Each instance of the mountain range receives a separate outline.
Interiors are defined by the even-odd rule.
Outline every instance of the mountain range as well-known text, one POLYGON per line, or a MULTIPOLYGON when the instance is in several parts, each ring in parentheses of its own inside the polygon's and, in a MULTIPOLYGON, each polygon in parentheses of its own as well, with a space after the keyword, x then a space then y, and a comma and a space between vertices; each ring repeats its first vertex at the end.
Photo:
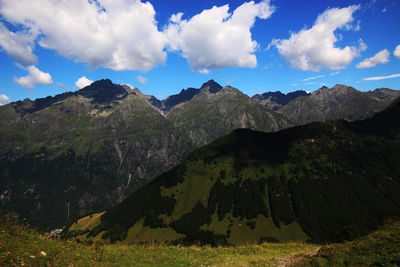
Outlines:
POLYGON ((86 217, 72 224, 67 235, 83 241, 103 240, 109 242, 155 242, 211 244, 233 244, 261 242, 296 241, 329 242, 352 239, 373 230, 387 218, 400 216, 400 97, 387 108, 366 120, 353 122, 335 120, 324 123, 313 123, 272 133, 268 133, 244 129, 238 129, 206 146, 197 149, 176 167, 158 177, 135 192, 127 199, 103 213, 86 217))
POLYGON ((1 211, 14 211, 33 226, 43 230, 61 227, 85 215, 104 210, 125 199, 154 178, 177 165, 192 151, 238 128, 246 128, 266 132, 276 131, 313 121, 324 121, 337 118, 351 120, 365 119, 382 110, 400 93, 396 90, 380 89, 364 93, 343 85, 338 85, 330 89, 322 88, 311 94, 300 92, 286 95, 274 93, 272 97, 265 94, 251 98, 235 88, 228 86, 223 87, 211 80, 203 84, 199 89, 189 88, 162 100, 143 94, 135 87, 114 84, 109 80, 100 80, 76 92, 69 92, 46 98, 13 102, 0 107, 0 195, 1 211))

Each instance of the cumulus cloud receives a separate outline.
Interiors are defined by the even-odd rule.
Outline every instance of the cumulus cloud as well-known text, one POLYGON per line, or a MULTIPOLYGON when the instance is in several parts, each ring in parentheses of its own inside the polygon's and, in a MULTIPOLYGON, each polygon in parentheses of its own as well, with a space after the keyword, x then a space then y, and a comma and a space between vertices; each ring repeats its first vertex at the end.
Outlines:
POLYGON ((259 44, 252 38, 250 30, 255 22, 256 18, 268 19, 274 11, 274 7, 270 5, 270 0, 264 0, 256 4, 254 1, 246 2, 237 8, 231 14, 229 11, 229 5, 226 5, 205 10, 189 19, 182 19, 183 14, 179 13, 172 15, 170 19, 170 23, 164 30, 168 40, 168 48, 172 51, 180 51, 183 57, 187 58, 190 68, 195 71, 203 73, 208 73, 210 69, 216 69, 230 66, 247 67, 256 67, 257 63, 256 57, 254 54, 259 44))
POLYGON ((7 54, 13 58, 21 64, 25 66, 32 65, 37 63, 37 57, 33 54, 34 42, 34 35, 28 32, 29 31, 11 32, 5 27, 3 23, 0 23, 0 47, 5 50, 7 54))
POLYGON ((41 71, 33 65, 26 68, 26 69, 29 73, 30 74, 24 77, 17 78, 13 78, 15 82, 22 87, 27 88, 32 88, 36 86, 37 85, 48 85, 53 83, 52 79, 50 74, 41 71))
POLYGON ((393 74, 391 75, 385 76, 381 76, 371 77, 363 78, 363 80, 369 80, 367 81, 374 80, 380 80, 394 78, 400 77, 400 74, 393 74))
POLYGON ((400 59, 400 45, 398 45, 395 49, 393 53, 396 57, 400 59))
POLYGON ((382 50, 372 57, 371 58, 367 58, 365 59, 356 66, 358 68, 370 68, 375 66, 378 64, 384 64, 390 61, 389 60, 390 53, 387 49, 383 49, 385 50, 382 50))
POLYGON ((79 89, 81 89, 92 84, 93 82, 94 81, 90 80, 84 76, 83 76, 77 80, 75 84, 79 89))
POLYGON ((3 105, 4 105, 10 102, 10 98, 4 94, 0 94, 0 106, 3 105))
POLYGON ((40 0, 2 0, 0 6, 0 13, 4 19, 13 24, 23 25, 24 31, 12 33, 2 25, 0 29, 0 44, 4 50, 21 63, 28 65, 36 62, 36 58, 32 53, 34 41, 42 47, 55 50, 62 56, 84 63, 93 68, 103 67, 115 70, 126 70, 130 69, 149 70, 155 66, 165 62, 166 54, 164 50, 166 43, 166 39, 163 33, 158 31, 154 7, 148 2, 143 3, 139 0, 95 0, 91 1, 73 0, 66 1, 40 0))
POLYGON ((142 76, 138 75, 136 78, 140 84, 146 84, 147 82, 147 78, 146 78, 142 76))
POLYGON ((299 69, 304 71, 309 70, 318 71, 325 68, 330 69, 341 69, 345 67, 357 56, 359 56, 359 52, 366 49, 366 46, 361 39, 359 47, 349 46, 342 48, 336 47, 335 44, 338 40, 335 31, 339 29, 348 30, 352 27, 347 27, 353 20, 353 13, 359 9, 360 5, 352 5, 345 8, 331 8, 320 14, 312 27, 308 29, 304 29, 297 33, 292 33, 289 39, 274 39, 271 44, 277 47, 279 53, 288 60, 293 68, 299 69))

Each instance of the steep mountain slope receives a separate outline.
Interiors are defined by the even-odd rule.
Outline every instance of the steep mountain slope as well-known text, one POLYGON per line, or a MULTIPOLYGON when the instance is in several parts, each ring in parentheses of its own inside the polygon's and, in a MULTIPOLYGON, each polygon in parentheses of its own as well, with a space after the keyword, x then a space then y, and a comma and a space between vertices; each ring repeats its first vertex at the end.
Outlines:
MULTIPOLYGON (((26 218, 31 225, 42 229, 60 227, 85 214, 103 210, 124 199, 137 189, 158 175, 176 165, 197 146, 205 144, 221 136, 238 127, 250 126, 260 130, 271 130, 275 128, 265 126, 270 118, 263 118, 265 113, 258 107, 257 115, 264 124, 252 124, 253 117, 249 117, 244 113, 233 113, 228 118, 236 122, 223 127, 225 114, 209 112, 208 117, 184 127, 178 122, 165 117, 161 108, 165 103, 151 96, 144 95, 135 87, 115 85, 109 80, 100 80, 81 90, 33 101, 28 99, 0 107, 0 202, 2 211, 14 210, 20 217, 26 218)), ((199 91, 221 98, 218 94, 223 87, 211 80, 198 89, 199 96, 204 94, 199 91)), ((167 101, 172 109, 177 104, 184 105, 189 100, 175 99, 172 104, 167 101)), ((207 108, 211 110, 218 102, 210 102, 207 108)), ((271 123, 282 125, 273 118, 271 123)), ((252 101, 240 93, 245 101, 252 101)), ((242 106, 249 105, 243 102, 242 106)))
MULTIPOLYGON (((295 124, 281 114, 271 111, 266 111, 265 107, 232 87, 223 87, 212 80, 204 83, 200 89, 189 89, 161 101, 152 96, 144 95, 136 88, 114 84, 109 80, 100 80, 83 89, 33 101, 27 99, 0 107, 0 211, 14 210, 22 218, 26 218, 31 225, 43 229, 60 227, 83 215, 103 210, 124 199, 137 189, 161 173, 175 166, 194 149, 230 132, 237 128, 249 128, 264 131, 275 131, 295 124)), ((372 97, 379 103, 380 99, 392 91, 379 90, 383 92, 372 97)))
POLYGON ((206 90, 207 87, 211 93, 216 93, 222 89, 222 86, 217 83, 213 80, 209 80, 208 82, 204 83, 200 89, 192 88, 184 89, 183 88, 179 94, 172 95, 161 101, 161 106, 159 107, 162 111, 167 112, 168 112, 173 108, 178 105, 185 102, 189 101, 203 90, 206 90))
POLYGON ((201 87, 201 92, 194 97, 190 102, 184 103, 175 107, 171 112, 167 114, 167 118, 174 123, 177 127, 185 130, 190 136, 192 140, 197 146, 206 144, 219 137, 237 128, 243 128, 256 129, 262 131, 274 131, 292 126, 291 121, 273 111, 266 111, 262 105, 241 92, 235 88, 227 86, 217 91, 205 84, 201 87))
POLYGON ((394 90, 386 88, 379 88, 372 91, 367 92, 369 95, 377 98, 383 101, 388 105, 393 102, 396 98, 400 97, 400 91, 398 90, 394 90))
POLYGON ((370 119, 351 123, 344 121, 331 121, 327 123, 316 123, 292 128, 275 133, 256 132, 247 129, 237 130, 197 150, 176 167, 160 176, 137 191, 127 199, 96 218, 81 220, 70 227, 69 236, 77 236, 82 240, 104 239, 111 242, 173 241, 185 242, 202 241, 225 243, 236 243, 266 240, 285 241, 292 240, 335 241, 354 238, 375 228, 387 217, 400 215, 400 119, 400 98, 388 108, 370 119))
POLYGON ((1 108, 0 149, 0 194, 2 210, 14 210, 34 227, 59 227, 78 217, 93 211, 104 209, 121 200, 154 177, 179 163, 183 156, 193 149, 187 138, 180 132, 140 95, 130 88, 113 84, 108 80, 101 80, 77 92, 51 98, 13 103, 1 108))
POLYGON ((344 119, 350 121, 365 119, 370 117, 376 113, 383 110, 389 103, 381 100, 375 97, 371 97, 369 94, 358 91, 354 88, 343 85, 336 85, 331 88, 323 87, 309 95, 296 98, 281 108, 278 112, 294 121, 298 125, 304 124, 317 121, 325 121, 337 119, 344 119))
POLYGON ((257 94, 251 97, 253 99, 259 102, 265 106, 268 110, 276 110, 280 108, 299 96, 306 96, 311 94, 307 92, 302 90, 298 90, 298 91, 291 92, 287 94, 284 94, 279 91, 275 92, 268 92, 261 94, 257 94))

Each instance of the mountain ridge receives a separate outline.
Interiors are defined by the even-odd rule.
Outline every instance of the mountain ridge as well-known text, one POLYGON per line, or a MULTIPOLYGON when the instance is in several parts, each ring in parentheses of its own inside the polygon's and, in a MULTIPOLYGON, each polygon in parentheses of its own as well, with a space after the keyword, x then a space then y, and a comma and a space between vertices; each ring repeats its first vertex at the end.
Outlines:
POLYGON ((342 120, 330 121, 326 123, 317 122, 272 133, 259 132, 248 129, 238 129, 206 146, 197 149, 176 167, 147 184, 121 203, 108 210, 89 226, 76 221, 69 229, 69 235, 84 241, 100 238, 108 242, 142 242, 149 234, 159 242, 190 241, 197 242, 203 240, 233 243, 257 242, 261 240, 330 242, 352 239, 376 228, 386 218, 400 215, 400 147, 397 141, 400 136, 400 97, 385 110, 364 121, 349 122, 342 120))
MULTIPOLYGON (((161 102, 153 96, 144 95, 139 89, 126 85, 115 85, 109 80, 100 80, 78 91, 65 93, 51 97, 13 102, 0 107, 0 198, 2 211, 12 210, 28 220, 33 226, 45 229, 49 227, 58 228, 83 215, 103 210, 120 201, 161 173, 175 166, 195 148, 205 145, 237 128, 248 128, 264 131, 275 131, 285 128, 295 126, 298 122, 288 118, 278 110, 268 110, 261 104, 235 88, 227 86, 223 87, 211 80, 203 84, 198 93, 188 101, 182 101, 165 114, 159 107, 161 102)), ((395 92, 381 91, 382 98, 395 92)), ((287 104, 300 98, 305 96, 300 96, 287 104)))

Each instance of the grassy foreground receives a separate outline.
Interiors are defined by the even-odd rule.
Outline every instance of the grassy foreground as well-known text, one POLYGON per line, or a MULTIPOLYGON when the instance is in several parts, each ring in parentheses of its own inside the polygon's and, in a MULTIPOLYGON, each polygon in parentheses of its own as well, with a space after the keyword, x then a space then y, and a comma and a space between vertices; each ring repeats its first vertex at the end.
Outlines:
POLYGON ((29 228, 21 226, 3 218, 0 224, 0 266, 184 266, 188 265, 197 266, 278 266, 317 252, 319 247, 311 244, 297 243, 250 245, 231 247, 199 247, 195 246, 187 247, 160 245, 102 245, 98 243, 91 246, 77 243, 73 241, 64 241, 46 237, 29 228))
POLYGON ((230 247, 199 247, 195 246, 187 247, 160 245, 121 245, 117 244, 109 245, 104 245, 97 243, 91 246, 77 243, 73 241, 64 241, 43 236, 30 228, 18 225, 2 216, 0 223, 0 266, 184 266, 188 265, 195 266, 320 266, 398 266, 400 262, 400 222, 393 222, 383 227, 377 231, 359 240, 342 244, 320 246, 315 244, 297 243, 285 243, 281 244, 267 243, 259 245, 254 244, 230 247))
POLYGON ((326 245, 321 248, 315 256, 304 259, 299 265, 324 266, 400 266, 400 221, 395 221, 387 222, 385 225, 374 232, 366 236, 356 240, 340 244, 330 245, 326 245))

